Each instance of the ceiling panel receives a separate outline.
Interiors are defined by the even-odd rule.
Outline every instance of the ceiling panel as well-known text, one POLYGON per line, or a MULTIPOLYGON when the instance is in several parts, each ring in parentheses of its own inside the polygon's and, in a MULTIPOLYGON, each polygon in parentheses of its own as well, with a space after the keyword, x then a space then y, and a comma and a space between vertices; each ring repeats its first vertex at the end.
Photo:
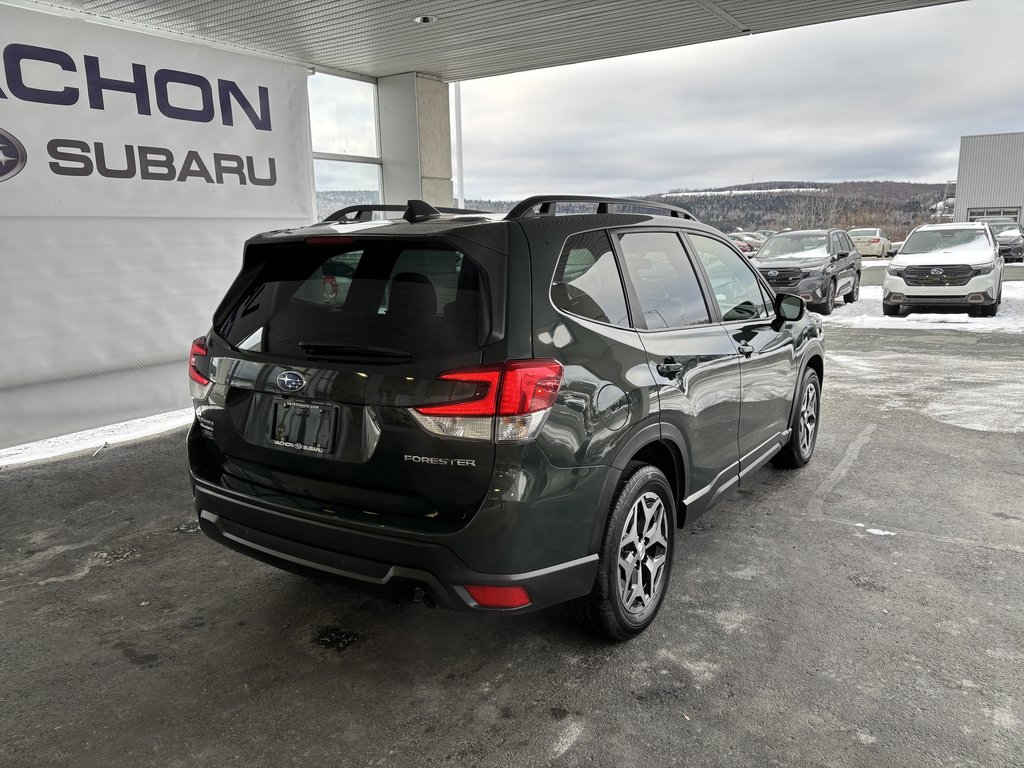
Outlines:
POLYGON ((650 51, 793 27, 959 1, 955 0, 641 0, 629 3, 618 0, 422 0, 136 0, 42 0, 44 5, 291 59, 318 67, 331 68, 376 77, 414 71, 436 75, 448 81, 469 79, 650 51), (423 14, 438 17, 433 24, 416 24, 412 18, 423 14))

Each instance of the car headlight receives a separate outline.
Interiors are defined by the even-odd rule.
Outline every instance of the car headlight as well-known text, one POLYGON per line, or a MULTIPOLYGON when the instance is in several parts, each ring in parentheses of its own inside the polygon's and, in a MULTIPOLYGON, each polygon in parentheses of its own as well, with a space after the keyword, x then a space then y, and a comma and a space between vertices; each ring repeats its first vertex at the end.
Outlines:
POLYGON ((895 266, 891 264, 887 267, 886 273, 890 275, 902 277, 903 274, 906 269, 906 266, 895 266))
POLYGON ((993 272, 995 266, 994 262, 985 265, 977 266, 971 266, 975 277, 977 276, 989 274, 993 272))

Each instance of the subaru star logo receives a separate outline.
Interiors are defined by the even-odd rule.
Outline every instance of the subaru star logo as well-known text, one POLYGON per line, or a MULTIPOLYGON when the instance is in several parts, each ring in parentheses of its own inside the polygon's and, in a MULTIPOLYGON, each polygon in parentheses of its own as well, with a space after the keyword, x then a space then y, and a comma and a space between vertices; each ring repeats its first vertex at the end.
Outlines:
POLYGON ((931 269, 930 274, 935 275, 942 275, 945 271, 941 268, 935 268, 931 269))
POLYGON ((295 371, 286 371, 277 376, 277 384, 281 390, 289 392, 296 392, 302 389, 306 384, 306 380, 301 374, 295 371))
POLYGON ((15 176, 25 167, 27 156, 24 146, 16 137, 0 128, 0 183, 15 176))
POLYGON ((772 270, 768 272, 767 271, 767 276, 770 277, 777 277, 780 273, 776 270, 772 270))

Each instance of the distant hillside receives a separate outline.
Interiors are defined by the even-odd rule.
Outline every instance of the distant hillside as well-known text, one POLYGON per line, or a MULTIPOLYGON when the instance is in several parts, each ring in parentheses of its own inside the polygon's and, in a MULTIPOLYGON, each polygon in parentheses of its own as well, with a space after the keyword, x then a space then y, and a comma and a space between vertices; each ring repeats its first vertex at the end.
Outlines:
MULTIPOLYGON (((880 226, 895 240, 903 239, 912 228, 929 220, 934 206, 941 201, 945 185, 887 181, 862 181, 831 183, 803 181, 771 181, 705 190, 675 190, 636 198, 669 203, 686 208, 702 221, 723 230, 754 229, 813 228, 835 226, 848 229, 858 226, 880 226)), ((376 191, 320 191, 316 197, 321 218, 346 205, 380 202, 376 191)), ((502 213, 511 209, 519 200, 471 199, 466 201, 467 208, 502 213)), ((578 210, 590 210, 589 206, 578 206, 578 210)))
POLYGON ((678 204, 694 213, 700 220, 724 230, 764 228, 772 229, 838 226, 845 229, 861 226, 880 226, 894 239, 903 239, 909 230, 929 220, 932 207, 942 200, 944 185, 886 181, 857 181, 824 184, 817 182, 765 182, 712 190, 686 191, 680 190, 644 198, 678 204))

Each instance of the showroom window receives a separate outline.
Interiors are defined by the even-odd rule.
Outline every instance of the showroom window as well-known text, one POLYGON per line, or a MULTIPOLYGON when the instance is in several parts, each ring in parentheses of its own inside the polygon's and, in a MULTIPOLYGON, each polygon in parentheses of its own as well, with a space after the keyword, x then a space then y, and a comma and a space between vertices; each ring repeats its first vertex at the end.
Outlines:
POLYGON ((377 204, 381 202, 381 163, 377 127, 376 84, 318 72, 308 79, 310 126, 314 165, 314 177, 318 214, 321 219, 345 206, 363 203, 377 204))
POLYGON ((967 218, 967 222, 973 222, 983 217, 1008 217, 1020 222, 1021 207, 995 207, 993 208, 974 208, 968 209, 967 218))

